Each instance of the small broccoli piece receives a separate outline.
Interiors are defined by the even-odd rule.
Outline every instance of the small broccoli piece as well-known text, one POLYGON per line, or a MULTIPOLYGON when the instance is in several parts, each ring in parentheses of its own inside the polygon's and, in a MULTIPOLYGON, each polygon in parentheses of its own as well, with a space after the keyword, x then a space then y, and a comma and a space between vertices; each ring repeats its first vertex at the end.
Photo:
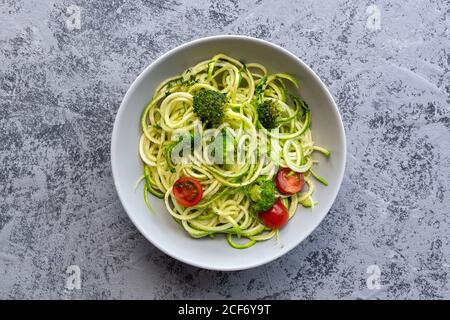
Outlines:
POLYGON ((268 129, 272 129, 276 127, 277 125, 277 120, 281 113, 281 111, 278 105, 275 101, 271 100, 267 100, 260 104, 259 103, 258 109, 257 107, 259 121, 264 128, 268 129))
POLYGON ((226 101, 226 97, 225 94, 212 90, 201 90, 194 95, 193 102, 193 106, 194 112, 207 127, 211 127, 216 126, 223 122, 224 114, 224 105, 226 101))
POLYGON ((254 203, 254 208, 256 212, 261 212, 270 209, 273 205, 275 201, 275 185, 273 181, 264 177, 259 177, 250 187, 248 191, 251 199, 254 203))

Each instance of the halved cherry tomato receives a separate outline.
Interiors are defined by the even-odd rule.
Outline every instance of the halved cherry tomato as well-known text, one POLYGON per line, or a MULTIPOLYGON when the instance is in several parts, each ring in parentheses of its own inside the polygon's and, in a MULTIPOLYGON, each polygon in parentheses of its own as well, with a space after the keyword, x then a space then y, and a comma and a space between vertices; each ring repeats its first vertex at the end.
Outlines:
POLYGON ((259 215, 262 220, 264 225, 272 229, 278 229, 282 227, 287 223, 289 215, 287 209, 281 201, 279 197, 270 209, 266 211, 260 212, 259 215))
POLYGON ((290 195, 294 194, 298 192, 303 188, 304 184, 304 178, 303 174, 293 171, 289 168, 282 168, 277 174, 275 181, 278 189, 284 194, 288 194, 290 195))
POLYGON ((203 195, 203 191, 201 186, 198 180, 188 177, 182 177, 175 182, 172 189, 174 195, 176 199, 179 204, 185 207, 190 207, 194 206, 200 202, 203 195))

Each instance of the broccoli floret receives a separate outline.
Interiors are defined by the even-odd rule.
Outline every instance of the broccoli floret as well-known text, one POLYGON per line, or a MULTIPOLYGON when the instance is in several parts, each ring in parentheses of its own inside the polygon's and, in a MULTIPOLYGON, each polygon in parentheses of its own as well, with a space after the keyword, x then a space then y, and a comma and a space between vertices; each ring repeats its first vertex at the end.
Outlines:
POLYGON ((256 212, 266 211, 272 207, 275 201, 275 185, 273 181, 264 177, 259 177, 250 187, 248 191, 251 199, 254 203, 254 208, 256 212))
POLYGON ((275 101, 271 100, 267 100, 260 104, 259 105, 257 110, 258 112, 258 117, 259 121, 264 128, 268 129, 272 129, 276 127, 277 125, 277 120, 281 113, 279 106, 275 101))
POLYGON ((225 94, 212 90, 201 90, 194 95, 193 102, 193 106, 194 112, 207 127, 211 127, 219 125, 223 122, 224 114, 224 105, 226 101, 226 97, 225 94))

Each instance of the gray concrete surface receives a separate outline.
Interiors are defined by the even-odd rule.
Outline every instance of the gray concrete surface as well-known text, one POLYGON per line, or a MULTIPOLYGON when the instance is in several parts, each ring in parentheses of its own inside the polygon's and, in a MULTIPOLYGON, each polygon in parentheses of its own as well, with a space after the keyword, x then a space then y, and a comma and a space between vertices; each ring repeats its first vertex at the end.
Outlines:
POLYGON ((250 298, 301 299, 328 298, 362 299, 393 298, 450 298, 450 39, 450 5, 448 1, 226 1, 124 1, 53 1, 1 0, 0 8, 0 298, 110 299, 117 298, 197 299, 250 298), (310 237, 287 255, 265 266, 241 272, 222 273, 197 269, 169 258, 146 241, 127 218, 114 189, 110 165, 110 138, 115 114, 128 87, 141 70, 164 52, 187 41, 214 34, 243 34, 269 40, 286 48, 301 58, 315 70, 330 88, 342 113, 348 139, 348 164, 342 188, 330 214, 310 237), (67 268, 71 265, 80 266, 81 288, 67 287, 67 268), (80 25, 78 30, 76 13, 66 11, 72 4, 80 9, 80 25))

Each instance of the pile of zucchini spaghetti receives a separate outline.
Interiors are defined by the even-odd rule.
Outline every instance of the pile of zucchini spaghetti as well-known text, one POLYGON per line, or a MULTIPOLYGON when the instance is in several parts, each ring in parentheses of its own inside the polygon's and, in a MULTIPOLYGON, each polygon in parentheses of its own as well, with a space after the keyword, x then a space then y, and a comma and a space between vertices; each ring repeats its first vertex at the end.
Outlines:
POLYGON ((285 73, 269 74, 263 65, 256 63, 245 63, 223 54, 217 54, 212 59, 200 62, 184 71, 181 75, 166 80, 156 88, 153 98, 143 111, 141 118, 142 134, 139 145, 139 152, 144 164, 144 200, 149 208, 149 193, 164 200, 168 211, 190 236, 195 238, 214 237, 218 234, 225 234, 228 242, 234 248, 242 249, 250 247, 256 243, 274 237, 295 213, 299 205, 312 208, 315 204, 312 196, 315 188, 314 179, 328 186, 328 183, 312 169, 319 163, 311 157, 315 150, 329 157, 329 151, 314 144, 311 131, 311 113, 308 104, 293 92, 300 86, 295 78, 285 73))

